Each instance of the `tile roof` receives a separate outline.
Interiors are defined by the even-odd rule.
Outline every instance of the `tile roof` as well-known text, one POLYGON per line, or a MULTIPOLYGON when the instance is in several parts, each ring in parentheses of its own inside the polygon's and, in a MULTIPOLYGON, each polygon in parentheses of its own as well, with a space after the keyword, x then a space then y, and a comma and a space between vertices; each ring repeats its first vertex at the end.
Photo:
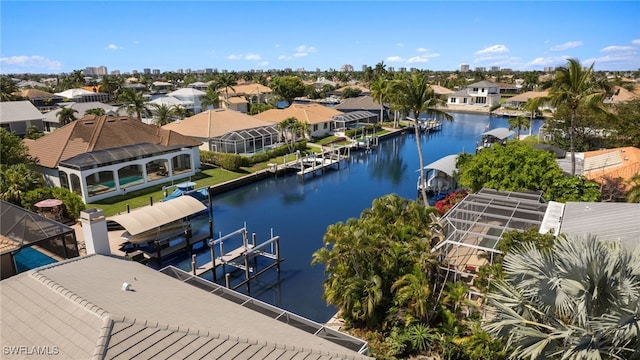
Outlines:
MULTIPOLYGON (((625 180, 629 179, 634 175, 640 173, 640 149, 635 147, 624 147, 622 148, 608 149, 584 152, 584 176, 594 181, 598 182, 602 181, 604 177, 613 178, 621 178, 625 180)), ((630 185, 625 183, 628 191, 630 185)))
MULTIPOLYGON (((228 90, 229 96, 242 95, 249 95, 268 94, 272 93, 272 89, 266 86, 256 83, 251 84, 234 85, 232 90, 231 86, 228 90)), ((219 89, 220 93, 225 93, 225 89, 219 89)))
POLYGON ((0 102, 0 123, 6 124, 7 123, 34 120, 42 120, 46 117, 30 102, 31 101, 24 101, 6 101, 0 102))
POLYGON ((24 98, 33 99, 43 99, 56 98, 60 98, 60 97, 54 94, 44 91, 37 89, 26 89, 16 92, 12 94, 18 95, 24 98))
POLYGON ((447 88, 443 87, 439 85, 431 85, 431 87, 434 91, 435 94, 440 95, 448 95, 453 93, 454 91, 447 88))
POLYGON ((539 92, 533 91, 529 91, 524 93, 516 95, 512 97, 507 100, 509 102, 525 102, 532 98, 547 97, 548 95, 548 91, 543 91, 539 92))
POLYGON ((171 130, 177 133, 196 138, 207 139, 222 136, 230 132, 274 125, 271 123, 237 111, 228 109, 211 109, 185 119, 176 121, 163 126, 162 129, 171 130))
POLYGON ((39 160, 39 165, 50 168, 56 168, 59 162, 83 153, 99 150, 114 148, 127 145, 146 143, 156 144, 169 147, 180 145, 188 147, 199 146, 201 143, 190 138, 156 126, 143 123, 136 119, 124 116, 115 117, 105 116, 87 116, 81 119, 72 122, 34 141, 24 143, 29 147, 29 154, 39 160))
POLYGON ((343 99, 339 105, 335 106, 335 109, 340 110, 349 110, 356 109, 363 110, 380 111, 380 104, 375 101, 371 96, 357 96, 359 97, 349 98, 343 99))
POLYGON ((343 114, 343 112, 337 110, 320 104, 294 104, 284 109, 271 109, 255 115, 256 118, 273 123, 278 123, 290 117, 294 117, 300 121, 312 124, 322 123, 331 121, 333 116, 343 114))
MULTIPOLYGON (((80 103, 74 102, 67 102, 65 103, 58 103, 62 107, 69 107, 78 111, 74 114, 78 118, 82 118, 87 110, 96 108, 100 108, 104 109, 107 115, 118 115, 122 116, 126 115, 126 111, 117 107, 103 103, 99 102, 84 102, 80 103)), ((46 122, 55 123, 59 123, 58 112, 62 109, 60 108, 49 111, 43 115, 45 116, 44 120, 46 122)))
POLYGON ((206 92, 201 91, 194 88, 181 88, 167 94, 167 95, 177 97, 199 97, 206 94, 206 92))
POLYGON ((276 358, 303 359, 367 359, 356 352, 230 301, 135 262, 110 256, 90 255, 35 269, 2 281, 0 330, 0 343, 9 346, 37 346, 48 345, 57 347, 59 358, 76 359, 131 358, 135 357, 168 359, 181 358, 269 359, 276 358), (124 283, 129 283, 132 291, 123 290, 124 283))

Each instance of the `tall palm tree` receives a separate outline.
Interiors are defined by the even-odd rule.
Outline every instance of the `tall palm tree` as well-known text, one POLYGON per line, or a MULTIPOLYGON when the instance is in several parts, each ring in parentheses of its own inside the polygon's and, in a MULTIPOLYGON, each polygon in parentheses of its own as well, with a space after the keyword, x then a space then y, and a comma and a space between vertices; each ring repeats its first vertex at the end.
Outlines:
POLYGON ((206 90, 206 94, 201 96, 200 98, 201 106, 204 110, 210 106, 214 109, 220 107, 220 94, 218 90, 213 86, 209 86, 206 90))
POLYGON ((175 115, 175 106, 169 106, 165 104, 157 104, 153 103, 155 104, 151 104, 154 121, 157 126, 160 127, 169 123, 172 121, 175 115))
POLYGON ((225 104, 228 108, 229 102, 229 89, 235 92, 235 88, 233 86, 237 85, 237 79, 233 74, 229 73, 222 73, 215 82, 215 86, 213 87, 217 90, 220 89, 224 89, 225 95, 225 104))
POLYGON ((133 89, 129 88, 125 88, 118 97, 118 101, 122 102, 124 104, 120 108, 125 110, 130 117, 135 113, 138 120, 142 121, 142 114, 151 115, 150 111, 148 107, 145 99, 142 93, 138 92, 133 89))
POLYGON ((532 135, 531 131, 532 129, 533 120, 536 114, 540 112, 540 106, 548 100, 544 97, 536 97, 528 99, 526 103, 524 104, 523 109, 529 112, 529 135, 532 135))
POLYGON ((530 126, 530 120, 527 118, 523 116, 517 116, 515 117, 511 117, 508 119, 509 127, 510 130, 516 129, 516 138, 520 140, 520 135, 521 129, 528 129, 530 126))
POLYGON ((2 76, 0 79, 0 101, 9 101, 14 100, 15 96, 12 94, 19 90, 17 84, 8 76, 2 76))
POLYGON ((186 117, 191 115, 191 112, 183 106, 181 105, 175 105, 174 109, 174 113, 177 118, 181 120, 182 119, 186 118, 186 117))
POLYGON ((602 109, 601 105, 605 95, 596 87, 596 83, 593 79, 593 64, 585 70, 577 59, 569 59, 566 66, 558 68, 555 73, 552 82, 546 86, 550 86, 549 99, 552 105, 556 107, 563 105, 568 106, 570 113, 569 134, 571 158, 571 174, 575 176, 575 149, 576 125, 579 107, 584 106, 598 109, 602 109))
POLYGON ((640 261, 640 252, 627 250, 619 244, 599 242, 594 236, 571 238, 561 237, 555 241, 552 249, 541 250, 531 243, 525 243, 508 253, 503 260, 504 279, 496 281, 487 298, 488 310, 495 315, 487 319, 483 327, 489 334, 504 339, 513 358, 544 359, 548 358, 567 359, 637 359, 640 349, 638 330, 640 323, 640 275, 638 268, 640 261))
POLYGON ((387 81, 382 77, 378 77, 373 80, 370 86, 371 96, 375 102, 380 103, 380 122, 384 122, 384 103, 387 99, 387 81))
POLYGON ((59 122, 62 126, 67 124, 78 119, 76 117, 74 114, 78 112, 78 111, 70 107, 64 107, 56 113, 59 122))
MULTIPOLYGON (((413 116, 414 128, 419 160, 420 172, 421 179, 425 181, 424 159, 422 149, 418 122, 418 118, 422 113, 426 113, 429 117, 439 117, 452 121, 453 117, 437 108, 438 105, 443 106, 447 105, 438 97, 430 86, 426 74, 422 73, 414 73, 410 77, 398 80, 393 80, 390 85, 390 91, 395 93, 394 98, 406 116, 413 116)), ((426 192, 426 186, 422 186, 422 196, 425 206, 429 206, 426 192)))

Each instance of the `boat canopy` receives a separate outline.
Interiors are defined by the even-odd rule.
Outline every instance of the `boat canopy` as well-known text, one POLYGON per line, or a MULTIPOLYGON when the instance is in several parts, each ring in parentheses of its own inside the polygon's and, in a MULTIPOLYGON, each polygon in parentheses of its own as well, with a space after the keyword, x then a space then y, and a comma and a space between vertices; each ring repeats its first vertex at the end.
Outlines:
POLYGON ((443 172, 452 177, 455 171, 457 170, 456 165, 458 154, 450 155, 441 158, 436 161, 425 166, 423 170, 437 170, 443 172))
POLYGON ((153 229, 197 213, 206 209, 206 206, 196 199, 190 196, 182 196, 166 202, 162 202, 154 205, 136 209, 126 214, 118 215, 111 219, 124 227, 129 234, 134 235, 153 229))
POLYGON ((491 136, 496 138, 500 140, 503 140, 514 134, 514 131, 510 130, 507 128, 497 128, 485 132, 481 134, 479 134, 483 137, 487 136, 491 136))

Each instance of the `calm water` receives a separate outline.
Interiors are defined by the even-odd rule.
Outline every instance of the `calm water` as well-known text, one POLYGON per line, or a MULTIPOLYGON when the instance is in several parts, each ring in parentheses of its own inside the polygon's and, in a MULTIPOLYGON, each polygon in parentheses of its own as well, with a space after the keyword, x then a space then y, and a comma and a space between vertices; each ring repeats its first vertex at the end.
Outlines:
MULTIPOLYGON (((220 231, 223 235, 241 228, 245 223, 249 231, 257 234, 258 243, 269 238, 271 231, 281 238, 281 254, 286 259, 281 265, 280 275, 273 269, 261 276, 256 282, 252 282, 250 295, 266 302, 319 322, 326 322, 337 310, 327 306, 322 297, 323 265, 310 266, 312 253, 322 246, 322 238, 329 225, 359 216, 362 210, 369 207, 374 199, 387 194, 394 193, 406 198, 417 199, 416 185, 419 165, 414 134, 410 133, 381 141, 378 149, 368 152, 352 153, 351 159, 338 170, 331 170, 321 176, 301 178, 296 175, 267 179, 214 197, 214 227, 217 235, 220 231)), ((463 152, 473 152, 480 133, 498 127, 507 127, 506 118, 490 118, 484 115, 454 113, 455 122, 445 123, 440 132, 422 136, 424 160, 427 164, 447 155, 463 152)), ((185 270, 190 269, 190 258, 172 263, 185 270)), ((198 254, 198 263, 205 263, 211 259, 207 250, 198 254)), ((241 270, 233 274, 237 283, 245 276, 241 270)), ((542 121, 534 121, 533 133, 537 133, 542 121)), ((240 291, 246 292, 246 287, 241 287, 240 291)))

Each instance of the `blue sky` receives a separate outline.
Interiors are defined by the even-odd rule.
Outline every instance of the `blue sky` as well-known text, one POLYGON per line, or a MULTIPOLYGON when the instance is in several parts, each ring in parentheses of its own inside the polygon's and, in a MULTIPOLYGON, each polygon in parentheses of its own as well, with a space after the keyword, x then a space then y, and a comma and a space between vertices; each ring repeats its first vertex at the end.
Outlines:
POLYGON ((0 73, 57 73, 83 69, 89 66, 106 66, 109 72, 119 70, 124 73, 145 68, 158 69, 162 72, 189 68, 193 70, 212 68, 239 71, 254 69, 338 69, 346 63, 358 70, 364 65, 374 66, 381 61, 388 67, 439 70, 457 70, 461 64, 469 64, 471 68, 496 66, 518 70, 541 70, 546 66, 564 65, 569 57, 579 59, 585 66, 595 62, 595 70, 636 70, 640 68, 640 1, 607 2, 585 1, 558 2, 544 1, 412 1, 406 2, 392 1, 253 1, 138 1, 0 1, 0 73))

